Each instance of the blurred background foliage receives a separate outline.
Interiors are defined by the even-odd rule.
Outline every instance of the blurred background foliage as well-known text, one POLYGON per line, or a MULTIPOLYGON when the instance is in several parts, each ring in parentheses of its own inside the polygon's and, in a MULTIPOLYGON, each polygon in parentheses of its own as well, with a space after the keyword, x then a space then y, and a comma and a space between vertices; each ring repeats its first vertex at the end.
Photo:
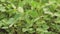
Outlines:
POLYGON ((60 34, 60 0, 0 0, 0 34, 60 34))

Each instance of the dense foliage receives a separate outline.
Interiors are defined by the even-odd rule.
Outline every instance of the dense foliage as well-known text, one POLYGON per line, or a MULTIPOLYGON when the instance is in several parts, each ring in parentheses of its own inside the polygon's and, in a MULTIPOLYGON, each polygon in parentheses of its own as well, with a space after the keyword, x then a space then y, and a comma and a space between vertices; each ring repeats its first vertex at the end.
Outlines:
POLYGON ((0 0, 0 34, 60 34, 60 0, 0 0))

